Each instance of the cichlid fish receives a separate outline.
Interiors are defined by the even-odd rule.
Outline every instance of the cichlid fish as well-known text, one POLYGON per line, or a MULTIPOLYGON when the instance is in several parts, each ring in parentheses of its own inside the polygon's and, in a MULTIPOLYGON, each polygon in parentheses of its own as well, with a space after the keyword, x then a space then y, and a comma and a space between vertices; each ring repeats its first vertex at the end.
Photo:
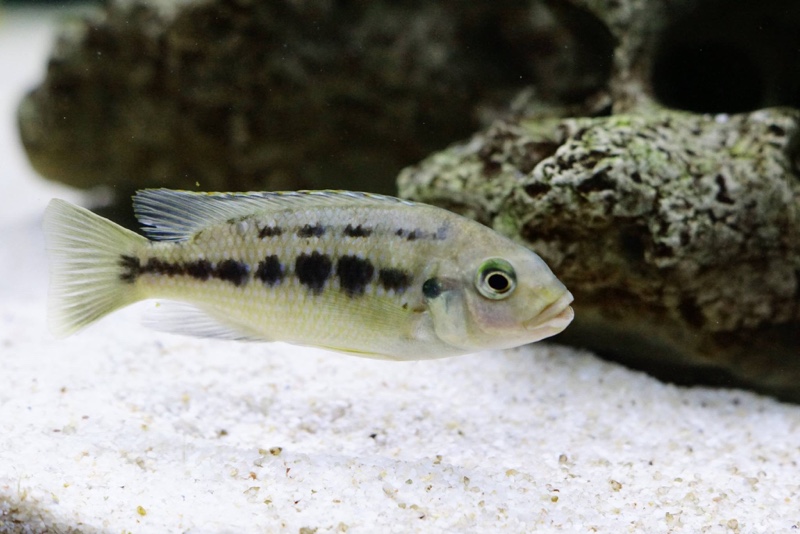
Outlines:
POLYGON ((201 193, 155 189, 139 191, 134 197, 134 210, 149 240, 87 210, 58 199, 52 200, 45 213, 44 225, 51 270, 49 325, 55 335, 69 335, 121 307, 146 299, 156 298, 185 303, 154 323, 161 330, 206 337, 288 342, 365 356, 401 360, 436 358, 491 349, 511 348, 561 332, 573 319, 572 296, 539 256, 481 224, 436 207, 374 194, 333 191, 234 193, 201 193))

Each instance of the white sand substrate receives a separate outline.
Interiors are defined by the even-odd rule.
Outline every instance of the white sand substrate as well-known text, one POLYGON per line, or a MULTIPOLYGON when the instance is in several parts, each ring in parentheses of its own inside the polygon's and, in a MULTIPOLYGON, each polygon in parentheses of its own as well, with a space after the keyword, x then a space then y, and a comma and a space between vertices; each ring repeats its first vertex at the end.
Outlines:
POLYGON ((397 363, 362 359, 287 345, 209 341, 152 332, 139 325, 151 303, 127 308, 68 340, 52 339, 45 327, 47 271, 40 228, 42 210, 53 195, 79 202, 82 196, 36 177, 21 151, 15 129, 15 108, 24 91, 41 77, 52 33, 53 17, 7 10, 0 15, 0 385, 0 532, 216 533, 263 532, 707 532, 711 533, 792 532, 800 527, 800 408, 742 391, 678 388, 600 360, 592 354, 545 343, 503 352, 489 352, 445 360, 397 363))

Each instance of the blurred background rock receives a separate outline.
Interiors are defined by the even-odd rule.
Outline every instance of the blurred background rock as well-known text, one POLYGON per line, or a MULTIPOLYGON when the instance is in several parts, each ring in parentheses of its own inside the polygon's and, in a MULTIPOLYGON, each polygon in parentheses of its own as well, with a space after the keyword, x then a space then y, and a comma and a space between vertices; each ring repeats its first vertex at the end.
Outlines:
POLYGON ((288 1, 119 1, 112 1, 93 15, 67 23, 53 51, 46 78, 19 107, 20 130, 32 163, 45 176, 80 187, 111 185, 125 194, 142 187, 163 186, 213 190, 336 188, 391 192, 399 169, 475 131, 504 109, 515 92, 536 82, 551 96, 577 103, 600 87, 608 73, 610 47, 593 51, 549 18, 544 24, 531 17, 529 2, 475 2, 464 0, 446 2, 288 1), (564 46, 574 45, 583 52, 563 59, 548 33, 563 34, 564 46))

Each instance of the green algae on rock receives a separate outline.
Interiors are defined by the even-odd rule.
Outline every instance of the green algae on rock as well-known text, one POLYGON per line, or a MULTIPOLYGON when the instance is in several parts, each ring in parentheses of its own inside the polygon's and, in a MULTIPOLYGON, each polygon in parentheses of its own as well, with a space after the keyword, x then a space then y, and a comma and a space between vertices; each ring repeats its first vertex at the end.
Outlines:
POLYGON ((689 365, 725 370, 737 383, 800 401, 800 181, 797 167, 799 111, 784 109, 768 109, 747 114, 708 116, 669 111, 640 115, 503 122, 404 171, 399 178, 400 196, 441 205, 469 215, 530 246, 546 260, 575 295, 576 322, 558 339, 592 348, 626 362, 663 369, 689 365))

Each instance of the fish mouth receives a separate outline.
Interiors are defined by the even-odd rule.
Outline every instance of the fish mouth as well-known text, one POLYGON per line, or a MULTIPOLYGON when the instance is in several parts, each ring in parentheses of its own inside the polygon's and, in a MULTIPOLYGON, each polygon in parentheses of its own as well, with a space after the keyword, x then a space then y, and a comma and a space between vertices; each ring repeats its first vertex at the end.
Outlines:
POLYGON ((540 314, 527 324, 526 329, 530 331, 543 330, 553 331, 550 335, 560 332, 570 324, 574 317, 574 312, 570 304, 574 299, 573 295, 568 291, 558 299, 546 307, 540 314))

